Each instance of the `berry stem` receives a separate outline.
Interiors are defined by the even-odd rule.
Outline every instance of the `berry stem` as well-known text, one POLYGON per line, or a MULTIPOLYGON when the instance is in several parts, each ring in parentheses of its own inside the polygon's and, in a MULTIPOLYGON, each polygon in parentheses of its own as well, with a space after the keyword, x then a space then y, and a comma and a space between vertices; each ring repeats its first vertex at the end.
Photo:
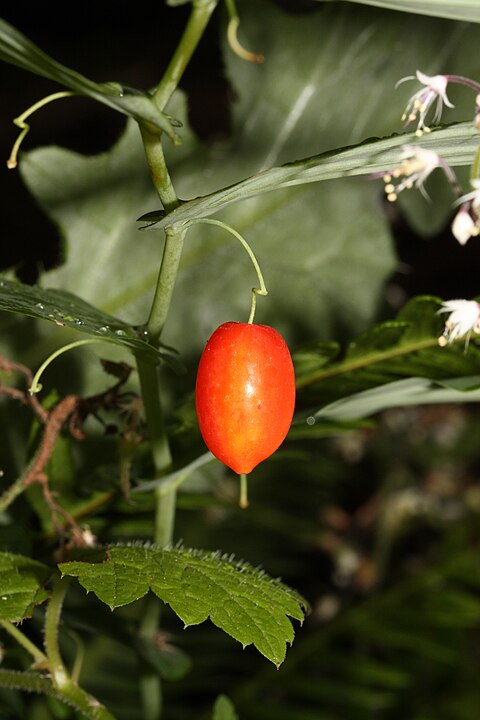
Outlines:
POLYGON ((21 131, 12 148, 10 156, 7 162, 7 166, 9 169, 13 169, 17 167, 17 158, 20 147, 25 137, 31 128, 25 121, 28 117, 49 103, 62 98, 73 96, 75 93, 68 91, 60 91, 45 97, 31 106, 19 116, 12 121, 21 131))
POLYGON ((92 338, 88 339, 84 339, 73 342, 61 347, 50 355, 41 365, 35 374, 28 392, 32 395, 37 394, 42 390, 42 386, 39 382, 40 379, 47 367, 58 357, 62 354, 68 351, 85 345, 108 342, 106 339, 97 339, 92 338))
POLYGON ((196 224, 208 224, 220 227, 228 232, 236 238, 242 245, 246 251, 253 265, 257 275, 259 286, 252 288, 252 296, 250 313, 248 320, 248 324, 252 324, 254 320, 256 305, 256 295, 266 296, 268 293, 259 264, 250 246, 242 235, 232 227, 221 221, 209 218, 199 218, 191 220, 186 223, 186 227, 188 228, 196 224))
POLYGON ((248 481, 247 474, 241 472, 240 476, 240 489, 239 506, 241 509, 245 509, 249 507, 248 492, 248 481))
POLYGON ((264 59, 264 55, 251 52, 245 49, 238 40, 237 33, 240 22, 235 4, 235 0, 225 0, 227 11, 230 18, 227 29, 227 39, 231 49, 237 56, 249 62, 263 63, 264 59))

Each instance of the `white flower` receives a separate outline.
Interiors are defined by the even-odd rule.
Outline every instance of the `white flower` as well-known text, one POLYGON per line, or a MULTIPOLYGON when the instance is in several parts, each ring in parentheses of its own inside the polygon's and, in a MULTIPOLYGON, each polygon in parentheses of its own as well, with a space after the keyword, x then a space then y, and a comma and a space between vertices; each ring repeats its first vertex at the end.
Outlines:
POLYGON ((455 205, 462 204, 453 221, 451 229, 454 236, 461 245, 465 245, 471 237, 480 235, 480 179, 475 179, 470 182, 474 190, 462 196, 456 201, 455 205))
POLYGON ((479 234, 479 230, 469 211, 464 207, 462 207, 455 216, 451 228, 452 233, 456 239, 461 245, 465 245, 472 236, 479 234))
POLYGON ((445 328, 442 336, 438 339, 439 345, 443 347, 450 343, 467 336, 467 346, 472 332, 480 334, 480 304, 475 301, 471 301, 459 299, 444 302, 437 313, 444 313, 449 312, 450 314, 445 323, 445 328))
POLYGON ((403 145, 399 165, 383 173, 374 174, 373 177, 383 177, 387 199, 391 202, 397 200, 398 194, 404 190, 417 187, 425 198, 429 199, 423 184, 436 167, 441 167, 452 184, 456 183, 455 175, 448 165, 440 158, 436 152, 413 145, 403 145))
POLYGON ((446 91, 449 80, 447 76, 443 75, 428 76, 417 69, 416 76, 408 76, 403 78, 397 82, 396 87, 405 81, 417 79, 424 86, 410 97, 402 117, 402 121, 405 121, 406 126, 418 120, 416 133, 419 137, 425 132, 429 132, 430 128, 425 124, 426 118, 433 104, 436 102, 436 105, 432 120, 434 124, 438 123, 441 117, 444 103, 449 109, 454 107, 447 97, 446 91))
POLYGON ((456 204, 459 204, 469 202, 475 211, 480 211, 480 179, 471 179, 471 184, 474 190, 464 195, 459 198, 456 204))

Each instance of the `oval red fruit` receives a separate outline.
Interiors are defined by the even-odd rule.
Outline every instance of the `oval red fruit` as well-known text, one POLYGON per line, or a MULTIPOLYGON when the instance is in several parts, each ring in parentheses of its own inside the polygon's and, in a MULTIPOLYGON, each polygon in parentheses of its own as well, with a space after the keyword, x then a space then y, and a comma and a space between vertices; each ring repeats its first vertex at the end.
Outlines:
POLYGON ((287 345, 279 333, 270 326, 233 322, 227 322, 218 327, 207 342, 199 364, 196 385, 196 408, 200 430, 208 448, 215 456, 238 474, 247 474, 259 463, 271 455, 283 441, 289 429, 293 415, 295 400, 295 380, 292 360, 287 345))

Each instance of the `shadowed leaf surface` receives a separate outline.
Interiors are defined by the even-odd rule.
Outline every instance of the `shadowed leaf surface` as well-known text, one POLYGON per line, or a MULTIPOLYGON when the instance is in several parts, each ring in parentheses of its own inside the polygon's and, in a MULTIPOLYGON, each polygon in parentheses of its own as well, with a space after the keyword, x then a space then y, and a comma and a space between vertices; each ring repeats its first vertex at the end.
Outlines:
POLYGON ((46 600, 49 594, 43 587, 51 573, 51 569, 44 565, 30 558, 14 554, 2 552, 0 556, 0 619, 12 622, 18 622, 31 615, 34 607, 46 600))

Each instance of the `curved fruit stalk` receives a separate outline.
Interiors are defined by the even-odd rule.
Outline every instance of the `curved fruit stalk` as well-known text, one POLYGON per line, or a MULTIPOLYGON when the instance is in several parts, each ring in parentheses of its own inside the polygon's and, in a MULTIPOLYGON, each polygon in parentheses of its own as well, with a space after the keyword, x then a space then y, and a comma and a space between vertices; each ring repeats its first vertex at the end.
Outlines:
POLYGON ((198 370, 196 386, 196 408, 200 430, 207 446, 215 456, 238 474, 248 474, 257 465, 272 454, 283 441, 290 427, 295 406, 295 381, 293 365, 288 347, 279 333, 271 327, 249 323, 227 322, 218 327, 208 341, 201 358, 198 370))

